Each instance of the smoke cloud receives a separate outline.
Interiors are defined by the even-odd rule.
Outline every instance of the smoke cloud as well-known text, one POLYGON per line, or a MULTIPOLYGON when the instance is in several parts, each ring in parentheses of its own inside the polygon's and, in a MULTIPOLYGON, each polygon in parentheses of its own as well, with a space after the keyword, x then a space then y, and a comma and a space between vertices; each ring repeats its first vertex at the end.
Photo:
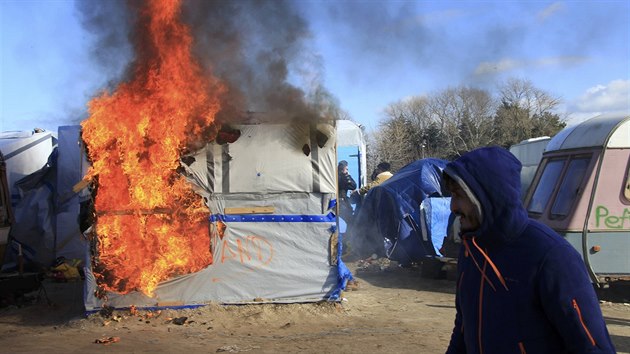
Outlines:
MULTIPOLYGON (((182 19, 189 26, 194 40, 194 55, 207 73, 219 78, 227 88, 222 98, 222 108, 216 117, 219 122, 239 121, 243 119, 268 120, 314 119, 323 116, 335 116, 338 111, 336 99, 322 86, 321 59, 310 50, 309 41, 312 37, 306 21, 292 3, 287 1, 218 1, 188 0, 182 2, 182 19)), ((84 27, 97 37, 94 49, 95 63, 112 73, 112 86, 129 75, 127 71, 133 59, 132 51, 134 11, 124 0, 107 1, 78 1, 77 5, 84 27)))

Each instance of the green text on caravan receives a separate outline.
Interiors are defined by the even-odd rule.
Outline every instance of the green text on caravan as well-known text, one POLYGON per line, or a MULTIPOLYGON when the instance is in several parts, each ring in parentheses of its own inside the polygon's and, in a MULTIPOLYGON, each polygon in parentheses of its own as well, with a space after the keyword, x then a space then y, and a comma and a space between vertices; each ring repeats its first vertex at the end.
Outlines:
POLYGON ((609 210, 604 206, 598 206, 595 213, 596 219, 596 227, 599 228, 602 223, 606 228, 617 229, 623 229, 625 225, 627 229, 630 225, 630 211, 628 208, 624 208, 622 215, 610 215, 609 210), (628 224, 625 223, 628 222, 628 224))

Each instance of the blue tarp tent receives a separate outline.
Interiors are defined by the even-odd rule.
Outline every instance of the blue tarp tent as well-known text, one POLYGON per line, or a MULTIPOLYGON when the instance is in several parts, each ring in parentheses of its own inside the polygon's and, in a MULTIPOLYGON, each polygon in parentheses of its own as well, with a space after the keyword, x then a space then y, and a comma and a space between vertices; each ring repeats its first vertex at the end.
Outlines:
MULTIPOLYGON (((444 237, 436 233, 427 237, 422 235, 422 215, 420 205, 427 198, 432 197, 439 198, 444 197, 441 185, 441 178, 442 172, 448 161, 439 159, 429 158, 412 162, 401 169, 392 177, 380 185, 373 187, 368 193, 348 228, 347 241, 351 251, 354 255, 362 258, 375 254, 380 257, 386 256, 403 264, 419 261, 426 256, 436 255, 435 249, 439 249, 439 245, 435 245, 430 239, 444 237)), ((425 220, 426 229, 433 229, 430 218, 448 219, 450 212, 448 208, 448 203, 435 201, 432 205, 429 221, 425 220)))

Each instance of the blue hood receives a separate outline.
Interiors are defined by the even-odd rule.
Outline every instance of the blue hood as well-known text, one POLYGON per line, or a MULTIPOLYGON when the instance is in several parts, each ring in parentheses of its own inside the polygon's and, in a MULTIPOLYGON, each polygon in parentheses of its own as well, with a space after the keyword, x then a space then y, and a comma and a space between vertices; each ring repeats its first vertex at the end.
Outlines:
POLYGON ((479 148, 474 150, 449 163, 444 170, 444 173, 459 181, 463 181, 479 202, 482 215, 481 225, 479 229, 468 234, 474 235, 480 244, 491 245, 499 245, 518 237, 523 231, 527 225, 528 215, 522 204, 520 197, 521 189, 520 177, 521 165, 517 158, 504 148, 494 146, 479 148))

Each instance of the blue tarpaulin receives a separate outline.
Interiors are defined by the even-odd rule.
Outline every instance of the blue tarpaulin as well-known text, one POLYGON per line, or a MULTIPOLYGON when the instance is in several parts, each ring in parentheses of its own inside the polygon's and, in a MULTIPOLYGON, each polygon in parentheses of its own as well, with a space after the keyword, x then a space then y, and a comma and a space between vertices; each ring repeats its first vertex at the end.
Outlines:
MULTIPOLYGON (((420 204, 429 197, 439 198, 444 197, 441 182, 442 172, 448 161, 439 159, 429 158, 412 162, 398 171, 389 179, 380 185, 374 187, 369 191, 352 221, 348 227, 347 238, 350 249, 356 256, 365 257, 375 254, 381 257, 386 256, 403 264, 418 261, 427 256, 436 256, 435 242, 423 241, 420 204)), ((435 213, 429 213, 431 218, 427 223, 430 229, 434 223, 433 218, 448 220, 450 210, 436 207, 435 213), (438 216, 439 210, 444 215, 438 216)), ((433 237, 440 238, 437 231, 433 237)), ((437 201, 428 205, 439 204, 437 201)), ((438 202, 443 206, 446 202, 438 202)), ((427 241, 433 236, 429 235, 427 241)))
POLYGON ((421 211, 421 225, 420 229, 423 243, 429 256, 442 256, 440 249, 447 234, 450 211, 450 197, 430 197, 423 200, 420 207, 421 211))

